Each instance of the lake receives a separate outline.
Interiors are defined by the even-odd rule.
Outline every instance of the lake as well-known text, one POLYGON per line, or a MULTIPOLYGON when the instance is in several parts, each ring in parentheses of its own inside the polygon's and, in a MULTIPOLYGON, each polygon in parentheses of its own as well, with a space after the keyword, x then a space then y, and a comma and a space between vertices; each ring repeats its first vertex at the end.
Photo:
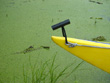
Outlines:
POLYGON ((110 74, 109 74, 82 60, 66 51, 58 46, 51 40, 51 36, 62 36, 62 33, 60 29, 55 31, 51 30, 51 26, 67 19, 70 19, 71 24, 65 27, 67 34, 68 37, 72 37, 82 39, 92 40, 92 38, 95 38, 99 36, 104 36, 106 40, 106 43, 110 41, 109 33, 110 34, 110 1, 108 0, 6 0, 0 0, 0 54, 0 83, 45 83, 43 82, 50 83, 103 83, 110 83, 110 74), (62 74, 60 78, 56 81, 55 82, 56 77, 62 72, 62 74), (43 48, 41 49, 37 49, 38 48, 42 46, 45 46, 50 48, 48 49, 43 48), (37 50, 26 50, 31 47, 36 49, 37 50), (62 71, 68 66, 68 67, 63 73, 62 71), (37 80, 37 75, 39 78, 39 80, 37 80))

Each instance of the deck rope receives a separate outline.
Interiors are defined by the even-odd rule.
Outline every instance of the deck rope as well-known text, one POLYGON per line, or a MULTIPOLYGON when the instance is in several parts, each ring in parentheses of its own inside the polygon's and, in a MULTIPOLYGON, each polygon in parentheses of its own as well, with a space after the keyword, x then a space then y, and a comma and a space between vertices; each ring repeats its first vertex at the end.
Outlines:
POLYGON ((65 45, 68 45, 69 47, 82 46, 88 47, 101 48, 110 49, 110 47, 106 47, 96 46, 85 45, 81 45, 76 43, 67 42, 69 43, 65 45))

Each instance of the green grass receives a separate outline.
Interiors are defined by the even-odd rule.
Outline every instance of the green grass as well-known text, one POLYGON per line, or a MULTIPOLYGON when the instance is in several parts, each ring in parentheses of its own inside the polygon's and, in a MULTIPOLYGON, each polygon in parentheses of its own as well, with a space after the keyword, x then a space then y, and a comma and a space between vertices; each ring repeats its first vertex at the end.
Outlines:
POLYGON ((60 66, 55 64, 56 55, 55 55, 52 60, 53 61, 49 60, 48 60, 39 65, 39 63, 38 65, 36 60, 36 62, 33 66, 30 59, 30 56, 29 59, 30 69, 31 73, 28 72, 30 71, 25 71, 24 64, 23 67, 23 71, 24 83, 63 83, 65 79, 67 79, 77 68, 81 65, 83 61, 77 65, 74 69, 67 73, 67 70, 71 67, 72 67, 74 63, 68 65, 60 71, 58 69, 59 67, 60 66))

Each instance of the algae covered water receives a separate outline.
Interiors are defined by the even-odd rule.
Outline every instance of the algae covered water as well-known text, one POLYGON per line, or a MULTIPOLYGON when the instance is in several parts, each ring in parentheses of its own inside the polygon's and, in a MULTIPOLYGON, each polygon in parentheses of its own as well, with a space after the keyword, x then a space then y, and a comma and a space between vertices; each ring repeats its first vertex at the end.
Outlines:
MULTIPOLYGON (((52 31, 51 26, 66 19, 70 19, 71 24, 65 27, 67 34, 68 37, 73 37, 83 39, 91 40, 100 36, 103 36, 105 40, 103 41, 108 42, 110 41, 109 32, 110 34, 110 27, 109 29, 110 23, 110 1, 108 0, 0 0, 0 83, 26 83, 30 82, 35 83, 32 79, 33 74, 31 69, 35 69, 37 71, 42 72, 40 71, 41 69, 43 73, 43 68, 47 73, 50 68, 50 71, 55 67, 56 76, 55 79, 60 74, 56 72, 62 71, 67 74, 61 75, 60 73, 61 77, 55 82, 58 83, 109 83, 110 81, 110 75, 107 73, 85 62, 64 50, 52 42, 51 37, 53 35, 58 36, 62 36, 61 30, 60 29, 56 31, 52 31), (53 58, 56 54, 55 62, 54 63, 54 67, 52 65, 53 58), (64 71, 63 71, 69 64, 74 64, 64 71), (43 48, 38 50, 36 49, 42 46, 47 47, 47 49, 43 48), (71 71, 77 68, 74 72, 71 71), (68 76, 68 73, 72 73, 69 76, 68 76), (58 67, 56 66, 59 65, 58 67)), ((51 83, 56 81, 49 81, 49 75, 53 74, 50 72, 45 80, 47 80, 51 83)), ((42 75, 41 72, 40 75, 42 75)))

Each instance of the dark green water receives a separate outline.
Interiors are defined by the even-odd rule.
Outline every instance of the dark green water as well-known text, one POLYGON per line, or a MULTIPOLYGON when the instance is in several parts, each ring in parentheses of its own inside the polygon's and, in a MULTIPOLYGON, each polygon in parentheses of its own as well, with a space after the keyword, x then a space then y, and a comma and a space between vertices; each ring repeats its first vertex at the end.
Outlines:
MULTIPOLYGON (((45 61, 52 58, 56 53, 57 51, 56 64, 57 64, 61 65, 59 69, 60 70, 70 63, 74 63, 75 61, 75 65, 76 65, 82 61, 82 60, 74 56, 61 48, 52 42, 51 37, 53 35, 62 36, 61 31, 60 29, 56 31, 52 31, 51 27, 52 25, 57 23, 66 19, 70 19, 71 23, 70 25, 66 26, 67 28, 66 29, 68 37, 72 37, 91 40, 93 38, 99 36, 104 36, 106 39, 106 41, 110 41, 110 36, 109 38, 110 30, 110 1, 108 0, 94 0, 94 2, 90 2, 89 0, 0 0, 0 82, 7 83, 23 83, 23 75, 22 77, 23 69, 23 64, 28 72, 29 70, 29 56, 31 56, 31 63, 34 64, 36 63, 36 60, 39 60, 39 66, 41 63, 40 61, 45 61), (37 50, 24 54, 23 53, 19 54, 14 54, 14 53, 22 51, 29 47, 30 46, 35 46, 33 47, 37 48, 40 46, 49 46, 50 48, 49 50, 43 49, 37 50), (96 3, 100 1, 100 4, 96 3)), ((75 83, 76 80, 77 82, 78 83, 109 83, 110 81, 110 75, 107 73, 85 62, 81 64, 79 68, 66 79, 65 79, 64 83, 75 83)), ((73 69, 75 67, 72 67, 69 71, 73 69)))

